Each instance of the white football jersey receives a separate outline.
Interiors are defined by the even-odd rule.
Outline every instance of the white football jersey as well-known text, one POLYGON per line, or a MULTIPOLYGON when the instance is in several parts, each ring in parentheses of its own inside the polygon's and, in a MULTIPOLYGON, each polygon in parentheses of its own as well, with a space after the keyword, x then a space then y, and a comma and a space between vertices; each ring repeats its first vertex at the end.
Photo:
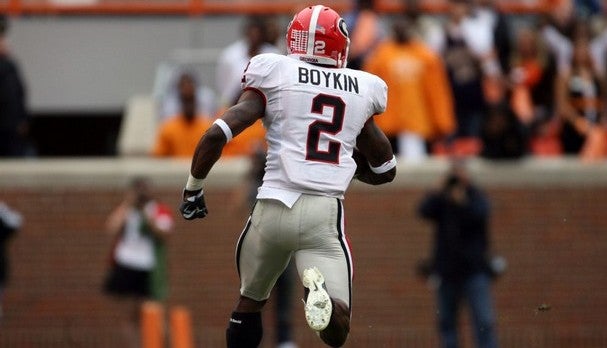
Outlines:
POLYGON ((277 199, 291 207, 302 193, 342 198, 356 170, 356 165, 352 157, 357 137, 367 120, 373 115, 382 113, 385 109, 387 100, 387 85, 379 77, 362 71, 340 68, 326 68, 310 64, 289 56, 274 54, 261 54, 251 59, 242 79, 242 88, 255 90, 261 93, 267 102, 263 120, 268 146, 266 170, 257 198, 277 199))

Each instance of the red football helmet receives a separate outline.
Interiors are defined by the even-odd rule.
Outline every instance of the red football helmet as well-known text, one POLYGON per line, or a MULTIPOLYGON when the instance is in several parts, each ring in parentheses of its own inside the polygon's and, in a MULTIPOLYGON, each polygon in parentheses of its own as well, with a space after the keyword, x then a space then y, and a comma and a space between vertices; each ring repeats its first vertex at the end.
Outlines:
POLYGON ((312 63, 337 67, 341 68, 346 66, 350 42, 345 22, 339 15, 339 14, 330 8, 320 5, 308 7, 296 14, 287 29, 286 40, 286 44, 289 54, 299 57, 300 60, 312 63))

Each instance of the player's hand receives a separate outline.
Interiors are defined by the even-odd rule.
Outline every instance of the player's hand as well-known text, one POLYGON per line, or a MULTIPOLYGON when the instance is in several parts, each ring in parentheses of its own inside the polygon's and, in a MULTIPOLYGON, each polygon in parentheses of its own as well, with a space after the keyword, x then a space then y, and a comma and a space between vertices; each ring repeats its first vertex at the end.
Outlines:
POLYGON ((178 209, 186 220, 192 220, 198 218, 203 218, 209 213, 206 206, 202 189, 194 191, 184 190, 183 193, 183 201, 178 209))

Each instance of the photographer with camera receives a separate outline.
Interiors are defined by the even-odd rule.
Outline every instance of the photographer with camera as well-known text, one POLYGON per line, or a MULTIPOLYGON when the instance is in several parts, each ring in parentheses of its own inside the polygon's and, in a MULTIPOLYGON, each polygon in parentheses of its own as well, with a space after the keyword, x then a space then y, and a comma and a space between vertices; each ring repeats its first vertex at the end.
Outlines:
POLYGON ((130 307, 128 315, 124 324, 126 328, 133 345, 137 345, 137 325, 143 301, 162 301, 166 299, 168 290, 167 278, 166 241, 173 229, 174 220, 170 208, 153 197, 150 179, 143 177, 135 177, 131 182, 121 203, 113 209, 106 221, 106 231, 113 237, 113 242, 110 257, 111 261, 107 276, 103 285, 104 292, 123 302, 126 307, 130 307))
POLYGON ((428 193, 422 200, 417 210, 421 217, 432 222, 435 228, 433 254, 430 262, 419 266, 418 272, 425 276, 432 276, 436 286, 438 323, 442 348, 458 348, 457 316, 462 302, 466 301, 469 306, 477 347, 482 348, 494 348, 498 346, 495 330, 495 315, 490 288, 492 278, 496 275, 489 262, 488 251, 489 247, 488 226, 490 211, 490 204, 484 192, 472 183, 463 162, 454 162, 446 177, 440 190, 428 193))

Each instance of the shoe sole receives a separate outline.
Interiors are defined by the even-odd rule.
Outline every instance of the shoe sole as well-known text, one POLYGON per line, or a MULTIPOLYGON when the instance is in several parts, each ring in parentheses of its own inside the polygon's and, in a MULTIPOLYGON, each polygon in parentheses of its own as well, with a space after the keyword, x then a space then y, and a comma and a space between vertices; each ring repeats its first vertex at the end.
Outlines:
POLYGON ((305 316, 308 324, 314 331, 323 331, 329 324, 332 311, 332 305, 330 297, 324 287, 324 278, 320 272, 316 269, 306 269, 304 272, 303 283, 305 287, 309 289, 308 297, 305 303, 305 316))

